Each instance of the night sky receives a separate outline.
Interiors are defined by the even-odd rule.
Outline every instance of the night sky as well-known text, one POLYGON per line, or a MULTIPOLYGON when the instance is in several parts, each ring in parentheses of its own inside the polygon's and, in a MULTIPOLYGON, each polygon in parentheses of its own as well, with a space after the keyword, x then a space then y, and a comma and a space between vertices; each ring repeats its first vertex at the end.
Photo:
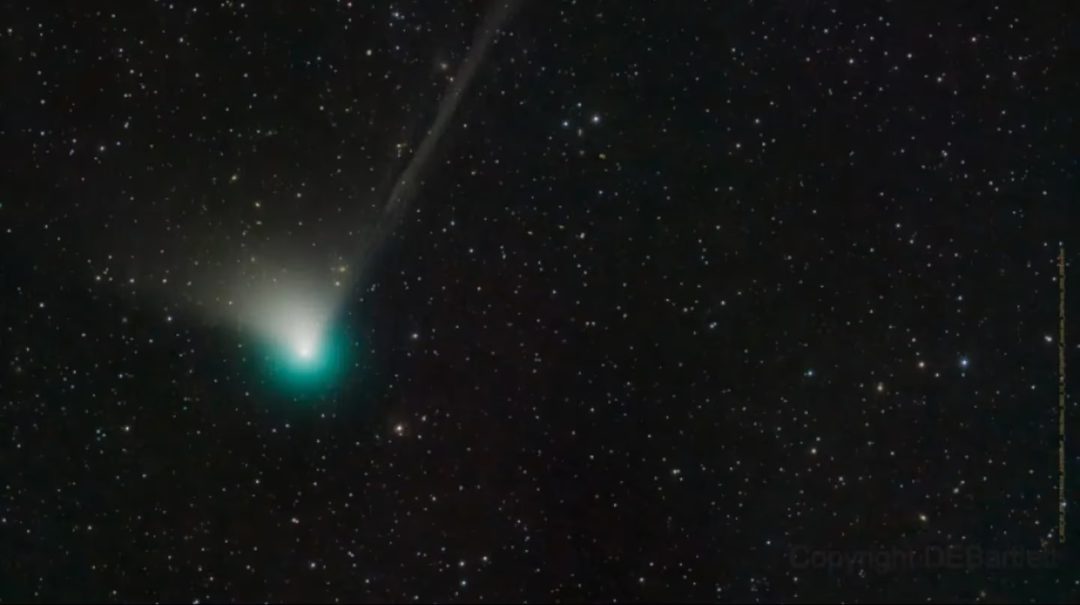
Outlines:
MULTIPOLYGON (((702 2, 506 0, 361 2, 224 1, 220 2, 6 2, 0 15, 0 601, 817 601, 1073 601, 1080 597, 1075 513, 1061 545, 1058 447, 1059 253, 1063 244, 1073 284, 1078 164, 1080 9, 1074 2, 702 2), (984 565, 827 569, 804 564, 808 554, 970 547, 1052 553, 1056 564, 997 570, 984 565)), ((1080 496, 1080 408, 1069 394, 1068 501, 1080 496)), ((1067 322, 1067 366, 1080 368, 1079 333, 1067 322)))

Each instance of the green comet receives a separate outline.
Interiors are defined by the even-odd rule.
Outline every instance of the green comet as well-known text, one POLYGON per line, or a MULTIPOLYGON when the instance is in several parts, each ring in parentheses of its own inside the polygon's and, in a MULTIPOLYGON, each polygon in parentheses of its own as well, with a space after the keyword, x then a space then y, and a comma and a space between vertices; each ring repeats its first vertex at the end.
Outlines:
POLYGON ((307 334, 303 337, 287 341, 273 340, 264 343, 266 370, 273 387, 296 398, 315 398, 327 395, 339 384, 348 366, 349 356, 348 340, 343 330, 332 326, 324 331, 307 334))

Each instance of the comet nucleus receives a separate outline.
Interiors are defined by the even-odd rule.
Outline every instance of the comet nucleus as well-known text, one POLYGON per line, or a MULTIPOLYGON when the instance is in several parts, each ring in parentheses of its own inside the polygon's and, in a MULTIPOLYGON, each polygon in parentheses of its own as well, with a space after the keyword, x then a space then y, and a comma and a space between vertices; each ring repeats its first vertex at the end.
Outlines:
POLYGON ((345 368, 348 338, 341 326, 335 322, 336 300, 331 296, 310 285, 296 283, 286 284, 278 282, 254 290, 241 302, 243 322, 259 343, 259 356, 265 360, 270 378, 276 388, 283 388, 293 395, 309 395, 320 394, 332 389, 341 377, 345 368))

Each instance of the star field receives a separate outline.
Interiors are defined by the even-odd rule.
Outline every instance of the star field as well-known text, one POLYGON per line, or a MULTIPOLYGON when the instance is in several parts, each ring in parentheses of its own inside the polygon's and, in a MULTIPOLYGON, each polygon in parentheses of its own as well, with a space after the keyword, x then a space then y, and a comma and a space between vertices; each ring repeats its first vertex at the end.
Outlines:
MULTIPOLYGON (((1073 276, 1078 88, 1077 7, 1065 2, 503 2, 222 2, 15 2, 0 10, 0 601, 396 601, 1076 602, 1076 514, 1061 545, 1058 448, 1059 252, 1073 276), (907 570, 850 562, 851 554, 953 548, 1037 550, 1053 564, 915 563, 907 570), (813 552, 848 557, 840 570, 815 565, 813 552)), ((1080 409, 1068 393, 1067 507, 1076 508, 1080 409)), ((1080 338, 1069 319, 1064 343, 1071 368, 1080 338)))

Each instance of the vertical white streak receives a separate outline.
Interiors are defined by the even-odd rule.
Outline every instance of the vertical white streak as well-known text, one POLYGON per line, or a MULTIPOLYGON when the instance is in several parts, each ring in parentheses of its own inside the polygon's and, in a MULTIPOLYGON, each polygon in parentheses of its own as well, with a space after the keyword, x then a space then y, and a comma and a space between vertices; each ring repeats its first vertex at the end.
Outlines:
POLYGON ((495 35, 502 26, 512 11, 514 0, 499 0, 491 10, 478 30, 468 54, 458 73, 441 102, 434 122, 411 160, 396 182, 388 198, 384 211, 384 217, 389 218, 392 226, 399 214, 404 210, 415 193, 418 178, 448 126, 477 72, 495 35))
POLYGON ((414 197, 421 180, 422 174, 466 94, 482 63, 486 54, 496 35, 514 11, 520 0, 497 0, 476 32, 470 49, 456 76, 439 104, 435 119, 412 158, 396 180, 374 229, 365 237, 357 254, 357 262, 353 264, 360 269, 353 273, 353 279, 361 278, 373 252, 395 228, 414 197))

